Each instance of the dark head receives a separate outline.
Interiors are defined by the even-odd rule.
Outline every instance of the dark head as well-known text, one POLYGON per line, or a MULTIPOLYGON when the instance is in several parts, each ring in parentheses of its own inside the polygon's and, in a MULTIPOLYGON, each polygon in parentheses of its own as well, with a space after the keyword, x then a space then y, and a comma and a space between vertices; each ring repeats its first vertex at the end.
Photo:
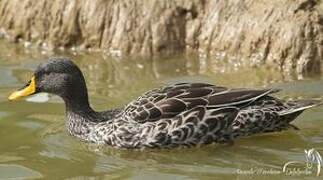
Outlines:
POLYGON ((66 58, 50 58, 49 62, 39 65, 35 71, 33 76, 29 82, 25 86, 18 90, 14 92, 9 96, 9 100, 15 100, 34 94, 41 92, 45 92, 57 95, 63 98, 68 108, 76 108, 82 106, 87 107, 89 106, 88 99, 87 90, 84 78, 82 73, 78 67, 70 60, 66 58))

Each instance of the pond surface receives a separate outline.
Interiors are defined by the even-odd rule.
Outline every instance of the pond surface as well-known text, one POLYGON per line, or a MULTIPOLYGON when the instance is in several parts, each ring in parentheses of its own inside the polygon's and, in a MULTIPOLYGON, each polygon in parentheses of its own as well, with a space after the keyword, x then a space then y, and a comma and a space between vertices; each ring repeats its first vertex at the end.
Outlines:
MULTIPOLYGON (((316 148, 323 156, 323 107, 316 107, 305 112, 293 123, 302 130, 291 130, 283 132, 256 136, 235 141, 234 145, 211 145, 198 148, 166 150, 150 150, 140 151, 115 149, 107 147, 99 147, 92 144, 86 144, 68 135, 64 126, 64 105, 61 99, 55 96, 45 96, 33 98, 17 102, 8 102, 7 97, 12 91, 27 82, 36 66, 54 54, 31 48, 26 48, 0 41, 0 179, 39 178, 56 179, 73 178, 88 179, 210 179, 272 179, 297 178, 316 179, 316 168, 308 176, 301 173, 281 173, 284 164, 290 161, 300 161, 304 163, 299 165, 300 170, 305 169, 304 149, 316 148)), ((151 88, 171 83, 184 81, 189 82, 200 81, 233 87, 248 87, 252 88, 273 87, 284 90, 276 96, 283 98, 313 98, 320 99, 323 95, 323 80, 321 76, 300 80, 282 75, 277 70, 266 67, 249 68, 238 65, 229 67, 225 62, 217 63, 207 60, 198 61, 196 57, 178 57, 163 59, 128 59, 112 58, 100 53, 71 53, 57 53, 72 58, 80 67, 84 73, 88 86, 92 106, 98 110, 102 110, 125 104, 151 88)))

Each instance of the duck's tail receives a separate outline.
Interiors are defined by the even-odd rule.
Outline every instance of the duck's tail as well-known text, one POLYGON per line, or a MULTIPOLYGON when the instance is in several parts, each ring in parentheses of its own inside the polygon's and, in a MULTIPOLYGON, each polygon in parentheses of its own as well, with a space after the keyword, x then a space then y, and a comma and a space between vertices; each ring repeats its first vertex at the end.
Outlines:
POLYGON ((238 137, 247 136, 254 134, 272 132, 281 131, 290 128, 299 129, 290 123, 305 110, 309 108, 317 106, 322 104, 322 102, 317 100, 298 100, 296 101, 291 101, 284 103, 279 106, 269 106, 269 105, 262 107, 245 109, 240 111, 237 117, 233 123, 234 137, 238 137))
POLYGON ((286 103, 285 104, 285 105, 287 108, 278 112, 279 116, 295 116, 290 122, 294 119, 305 110, 313 107, 318 106, 322 104, 322 101, 318 100, 297 100, 295 101, 290 101, 286 103))
POLYGON ((322 103, 321 101, 317 100, 299 100, 295 101, 291 101, 286 103, 287 109, 283 110, 278 113, 282 120, 283 119, 284 119, 286 123, 288 128, 292 128, 296 130, 298 130, 300 129, 296 126, 289 123, 291 122, 297 118, 304 110, 321 105, 322 103))

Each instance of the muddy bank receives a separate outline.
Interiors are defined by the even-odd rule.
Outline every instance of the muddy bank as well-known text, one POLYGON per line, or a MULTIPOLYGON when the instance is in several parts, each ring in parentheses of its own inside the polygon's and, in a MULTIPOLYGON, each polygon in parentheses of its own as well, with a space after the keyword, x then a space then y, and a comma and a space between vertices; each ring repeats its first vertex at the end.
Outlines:
POLYGON ((50 49, 61 47, 67 48, 74 47, 97 49, 116 55, 125 54, 150 56, 169 55, 196 52, 203 58, 213 58, 217 60, 226 59, 235 63, 267 64, 272 65, 287 73, 295 71, 299 74, 318 73, 321 69, 323 29, 322 4, 315 0, 289 0, 285 1, 275 0, 270 1, 262 0, 228 0, 224 1, 202 0, 189 1, 181 0, 139 0, 135 1, 125 0, 54 0, 50 1, 44 0, 0 0, 0 26, 2 34, 16 43, 20 40, 27 41, 44 46, 50 49))

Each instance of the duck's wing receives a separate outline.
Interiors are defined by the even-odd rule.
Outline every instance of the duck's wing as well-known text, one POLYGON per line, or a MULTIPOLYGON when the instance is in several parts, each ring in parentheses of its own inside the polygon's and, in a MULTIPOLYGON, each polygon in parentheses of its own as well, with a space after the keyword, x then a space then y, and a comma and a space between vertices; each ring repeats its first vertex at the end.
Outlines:
POLYGON ((183 112, 198 106, 204 106, 209 109, 232 106, 238 107, 242 105, 253 101, 270 93, 276 92, 276 90, 268 89, 261 90, 239 89, 228 89, 228 88, 205 83, 181 83, 163 87, 158 89, 151 90, 144 94, 134 101, 128 104, 125 108, 124 115, 129 118, 140 123, 156 121, 165 118, 171 118, 183 112))

